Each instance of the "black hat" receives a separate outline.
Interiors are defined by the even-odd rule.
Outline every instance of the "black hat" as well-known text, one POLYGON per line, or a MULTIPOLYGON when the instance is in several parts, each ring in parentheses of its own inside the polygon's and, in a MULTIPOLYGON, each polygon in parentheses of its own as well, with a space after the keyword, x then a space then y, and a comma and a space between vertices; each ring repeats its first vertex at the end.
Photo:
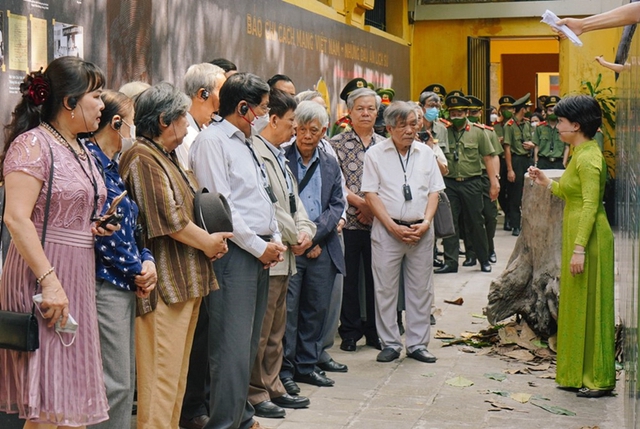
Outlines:
POLYGON ((509 107, 513 106, 516 101, 515 98, 509 95, 503 95, 503 96, 499 98, 499 105, 501 106, 505 106, 509 107))
POLYGON ((470 108, 475 110, 477 109, 481 109, 484 107, 484 103, 478 98, 472 95, 468 95, 466 98, 469 100, 470 104, 470 108))
POLYGON ((513 107, 517 108, 516 109, 530 105, 530 93, 526 93, 525 95, 514 102, 513 103, 513 107))
POLYGON ((340 93, 340 98, 346 102, 348 97, 350 93, 357 89, 362 88, 367 88, 368 86, 367 81, 362 78, 355 78, 347 83, 340 93))
POLYGON ((207 188, 202 188, 195 194, 194 205, 195 224, 209 233, 222 232, 233 232, 233 227, 231 211, 227 201, 222 194, 210 193, 207 188))
POLYGON ((548 97, 544 105, 545 108, 555 106, 561 99, 560 97, 553 95, 548 97))
POLYGON ((433 92, 439 95, 441 99, 445 99, 446 95, 447 97, 447 92, 444 86, 440 84, 436 83, 435 84, 431 84, 424 88, 421 92, 421 93, 426 92, 433 92))
POLYGON ((469 109, 470 102, 461 91, 453 91, 447 95, 445 102, 446 105, 449 110, 458 110, 469 109))

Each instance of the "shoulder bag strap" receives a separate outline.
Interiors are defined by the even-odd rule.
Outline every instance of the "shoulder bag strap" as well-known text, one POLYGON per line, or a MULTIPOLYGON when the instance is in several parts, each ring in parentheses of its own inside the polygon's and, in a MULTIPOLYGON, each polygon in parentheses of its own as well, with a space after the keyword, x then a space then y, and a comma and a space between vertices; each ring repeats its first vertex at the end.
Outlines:
POLYGON ((302 193, 302 192, 309 182, 313 175, 319 164, 319 158, 314 161, 305 174, 298 187, 298 194, 302 193))

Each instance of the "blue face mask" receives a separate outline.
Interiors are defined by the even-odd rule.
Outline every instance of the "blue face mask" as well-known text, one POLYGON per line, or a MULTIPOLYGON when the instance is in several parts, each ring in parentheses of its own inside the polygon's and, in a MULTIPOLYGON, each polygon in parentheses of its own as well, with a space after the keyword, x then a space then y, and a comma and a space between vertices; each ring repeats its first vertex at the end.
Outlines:
POLYGON ((438 109, 436 107, 432 107, 427 109, 424 115, 425 119, 426 119, 431 122, 435 121, 438 117, 439 113, 438 109))

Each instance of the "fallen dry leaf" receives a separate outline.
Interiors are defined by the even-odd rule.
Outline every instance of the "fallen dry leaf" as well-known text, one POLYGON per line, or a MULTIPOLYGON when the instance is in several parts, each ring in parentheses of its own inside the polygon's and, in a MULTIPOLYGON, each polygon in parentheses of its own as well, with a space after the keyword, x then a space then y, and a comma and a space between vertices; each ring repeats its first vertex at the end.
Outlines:
POLYGON ((469 346, 463 346, 465 347, 461 347, 460 350, 465 353, 475 354, 477 349, 469 346))
POLYGON ((534 357, 529 351, 525 350, 516 350, 509 352, 504 354, 504 355, 518 360, 527 362, 532 360, 535 358, 534 357))
POLYGON ((523 404, 528 402, 530 399, 532 395, 531 394, 521 393, 511 393, 510 398, 514 400, 523 404))
POLYGON ((548 374, 543 374, 539 376, 538 377, 538 378, 547 379, 555 379, 556 375, 555 373, 546 373, 548 374))
POLYGON ((537 334, 534 333, 525 321, 521 321, 521 329, 519 335, 520 339, 524 340, 525 341, 531 341, 537 338, 537 334))
POLYGON ((518 369, 509 369, 504 371, 505 373, 513 375, 518 374, 530 374, 530 371, 526 368, 520 368, 518 369))
POLYGON ((485 400, 485 402, 490 404, 494 408, 487 410, 490 411, 511 410, 514 410, 514 408, 495 400, 485 400))
POLYGON ((550 363, 547 362, 536 366, 534 365, 528 365, 527 368, 533 371, 547 371, 550 367, 550 363))
POLYGON ((500 339, 500 344, 505 345, 516 344, 519 339, 518 332, 515 326, 511 326, 507 325, 499 330, 498 332, 500 339))
POLYGON ((462 297, 460 297, 454 300, 444 300, 444 302, 449 304, 458 305, 460 306, 463 305, 464 301, 462 297))
POLYGON ((500 381, 500 382, 506 379, 508 377, 504 374, 500 373, 486 373, 485 372, 484 377, 498 381, 500 381))
POLYGON ((478 333, 477 332, 473 332, 465 331, 460 334, 460 336, 464 339, 469 339, 473 337, 478 335, 478 333))
POLYGON ((434 336, 435 339, 455 339, 455 335, 447 333, 446 332, 441 330, 437 330, 436 334, 434 336))
POLYGON ((465 378, 461 376, 458 376, 445 381, 445 383, 451 386, 458 387, 468 387, 473 385, 474 384, 472 381, 465 378))

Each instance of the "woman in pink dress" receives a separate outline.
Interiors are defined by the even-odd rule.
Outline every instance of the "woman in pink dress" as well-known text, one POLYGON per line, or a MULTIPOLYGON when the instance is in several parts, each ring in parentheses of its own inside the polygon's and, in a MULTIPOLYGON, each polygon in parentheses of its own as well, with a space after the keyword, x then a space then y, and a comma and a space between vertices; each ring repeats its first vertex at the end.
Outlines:
POLYGON ((97 130, 104 105, 100 97, 105 78, 101 70, 91 63, 72 57, 62 57, 51 62, 44 73, 36 72, 27 75, 21 87, 23 98, 14 110, 12 122, 7 128, 2 172, 6 189, 5 222, 12 236, 0 283, 0 310, 31 312, 33 294, 42 293, 43 301, 36 313, 39 320, 39 347, 35 352, 0 351, 0 411, 18 414, 26 420, 24 428, 83 427, 106 420, 108 407, 103 378, 95 300, 94 281, 95 274, 94 235, 109 235, 114 227, 107 230, 97 227, 96 218, 106 198, 106 191, 100 173, 76 135, 97 130), (44 251, 41 242, 51 163, 55 165, 44 251), (66 326, 70 314, 78 323, 76 334, 57 332, 54 325, 59 320, 62 327, 66 326))

